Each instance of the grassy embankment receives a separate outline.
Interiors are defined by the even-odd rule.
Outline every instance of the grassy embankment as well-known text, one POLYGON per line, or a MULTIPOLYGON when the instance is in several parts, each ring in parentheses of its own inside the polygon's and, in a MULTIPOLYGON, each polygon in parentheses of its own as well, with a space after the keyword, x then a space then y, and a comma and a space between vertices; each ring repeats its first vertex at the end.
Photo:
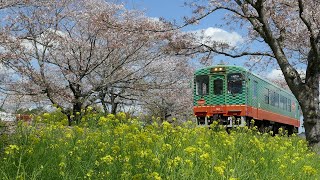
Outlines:
POLYGON ((211 129, 200 127, 195 127, 191 121, 179 126, 170 124, 166 122, 159 124, 155 123, 150 125, 143 126, 139 120, 127 118, 122 112, 116 116, 110 115, 103 117, 90 113, 83 119, 81 124, 72 128, 65 126, 66 120, 59 121, 56 114, 45 114, 41 117, 36 118, 36 122, 33 126, 21 124, 16 134, 11 140, 9 144, 1 143, 0 162, 0 179, 124 179, 237 179, 320 179, 320 157, 308 149, 305 141, 298 137, 277 136, 273 137, 267 134, 260 134, 254 130, 245 128, 237 129, 228 134, 217 126, 211 129), (52 122, 45 125, 36 125, 40 122, 52 122))

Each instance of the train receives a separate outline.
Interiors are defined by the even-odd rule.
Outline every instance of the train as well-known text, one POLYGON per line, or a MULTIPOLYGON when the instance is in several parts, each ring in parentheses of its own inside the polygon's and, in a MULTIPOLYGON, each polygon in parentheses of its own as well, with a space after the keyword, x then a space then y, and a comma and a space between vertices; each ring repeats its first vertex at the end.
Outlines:
POLYGON ((206 67, 196 70, 194 74, 194 92, 193 111, 196 118, 197 125, 209 125, 216 121, 228 128, 236 126, 250 126, 254 122, 254 126, 256 126, 262 131, 271 131, 278 134, 279 128, 286 130, 291 134, 297 131, 300 124, 301 109, 297 100, 292 93, 253 73, 240 66, 226 65, 217 65, 206 67))

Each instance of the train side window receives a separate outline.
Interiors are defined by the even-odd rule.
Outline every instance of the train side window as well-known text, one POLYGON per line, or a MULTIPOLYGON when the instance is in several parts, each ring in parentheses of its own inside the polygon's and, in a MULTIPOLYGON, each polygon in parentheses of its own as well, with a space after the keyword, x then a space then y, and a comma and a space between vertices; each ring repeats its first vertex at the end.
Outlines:
POLYGON ((275 96, 276 93, 275 92, 271 92, 270 95, 270 104, 273 106, 275 106, 276 103, 275 102, 276 99, 275 96))
POLYGON ((284 101, 284 111, 285 109, 287 112, 288 108, 287 110, 288 105, 287 107, 288 101, 287 103, 287 98, 285 96, 284 101))
POLYGON ((215 79, 214 82, 214 93, 215 95, 219 95, 223 94, 223 80, 221 79, 215 79))
POLYGON ((196 76, 196 95, 207 95, 209 92, 209 77, 206 75, 199 75, 201 76, 196 76))
POLYGON ((243 87, 242 89, 243 75, 240 73, 231 73, 233 74, 228 74, 228 93, 235 94, 239 93, 240 95, 242 92, 243 87))
POLYGON ((258 89, 257 91, 258 86, 258 82, 256 81, 254 81, 253 86, 253 97, 255 97, 255 99, 258 95, 258 89))
POLYGON ((279 105, 280 109, 285 110, 285 97, 281 95, 280 96, 280 104, 279 105))
POLYGON ((269 98, 270 100, 269 96, 270 92, 269 94, 269 88, 268 90, 266 87, 265 92, 264 100, 266 104, 269 104, 269 98))
POLYGON ((279 107, 279 94, 278 93, 274 93, 275 105, 275 107, 279 107))
POLYGON ((290 113, 291 111, 291 101, 292 100, 288 99, 287 109, 290 113))

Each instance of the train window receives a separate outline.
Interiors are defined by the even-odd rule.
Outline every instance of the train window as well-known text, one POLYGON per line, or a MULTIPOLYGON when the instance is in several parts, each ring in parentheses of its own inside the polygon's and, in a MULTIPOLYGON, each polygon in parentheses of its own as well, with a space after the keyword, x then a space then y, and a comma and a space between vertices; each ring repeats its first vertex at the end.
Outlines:
POLYGON ((265 97, 264 95, 264 100, 266 104, 269 104, 269 99, 271 98, 269 96, 270 92, 269 94, 269 89, 266 88, 265 97))
POLYGON ((270 92, 270 104, 273 106, 275 106, 275 92, 270 92))
POLYGON ((279 107, 279 94, 275 92, 271 92, 270 95, 270 103, 272 106, 279 107))
POLYGON ((287 107, 287 111, 291 112, 291 101, 292 100, 288 99, 287 107))
POLYGON ((285 110, 286 106, 285 100, 286 102, 286 100, 284 96, 280 95, 280 102, 279 107, 284 110, 285 110))
POLYGON ((235 94, 240 93, 238 94, 242 93, 242 89, 243 75, 240 73, 234 73, 232 74, 228 74, 228 93, 235 94))
POLYGON ((275 103, 275 107, 279 107, 279 94, 278 93, 274 93, 275 103))
POLYGON ((223 94, 223 80, 221 79, 218 79, 214 80, 214 93, 215 95, 219 95, 223 94))
POLYGON ((196 94, 199 95, 207 95, 209 92, 209 77, 206 75, 199 75, 201 76, 196 76, 196 94))
POLYGON ((288 111, 287 110, 287 98, 285 96, 284 101, 284 110, 288 111))

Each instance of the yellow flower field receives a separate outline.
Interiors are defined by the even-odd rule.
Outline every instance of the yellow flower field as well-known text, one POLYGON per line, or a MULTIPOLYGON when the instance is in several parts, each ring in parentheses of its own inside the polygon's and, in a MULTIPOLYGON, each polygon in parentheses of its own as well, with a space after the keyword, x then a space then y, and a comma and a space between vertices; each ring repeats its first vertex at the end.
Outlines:
POLYGON ((167 122, 145 125, 137 119, 127 118, 123 112, 117 115, 100 116, 93 114, 84 117, 80 125, 71 127, 65 126, 63 119, 49 123, 48 119, 52 120, 52 114, 45 114, 32 125, 21 124, 16 135, 10 142, 1 148, 0 155, 0 179, 224 179, 229 180, 252 179, 320 179, 319 171, 320 167, 319 156, 307 148, 306 142, 298 137, 277 136, 273 137, 267 134, 262 134, 247 128, 236 128, 229 134, 222 128, 214 125, 210 128, 200 127, 195 127, 194 123, 190 121, 182 125, 173 125, 167 122))

